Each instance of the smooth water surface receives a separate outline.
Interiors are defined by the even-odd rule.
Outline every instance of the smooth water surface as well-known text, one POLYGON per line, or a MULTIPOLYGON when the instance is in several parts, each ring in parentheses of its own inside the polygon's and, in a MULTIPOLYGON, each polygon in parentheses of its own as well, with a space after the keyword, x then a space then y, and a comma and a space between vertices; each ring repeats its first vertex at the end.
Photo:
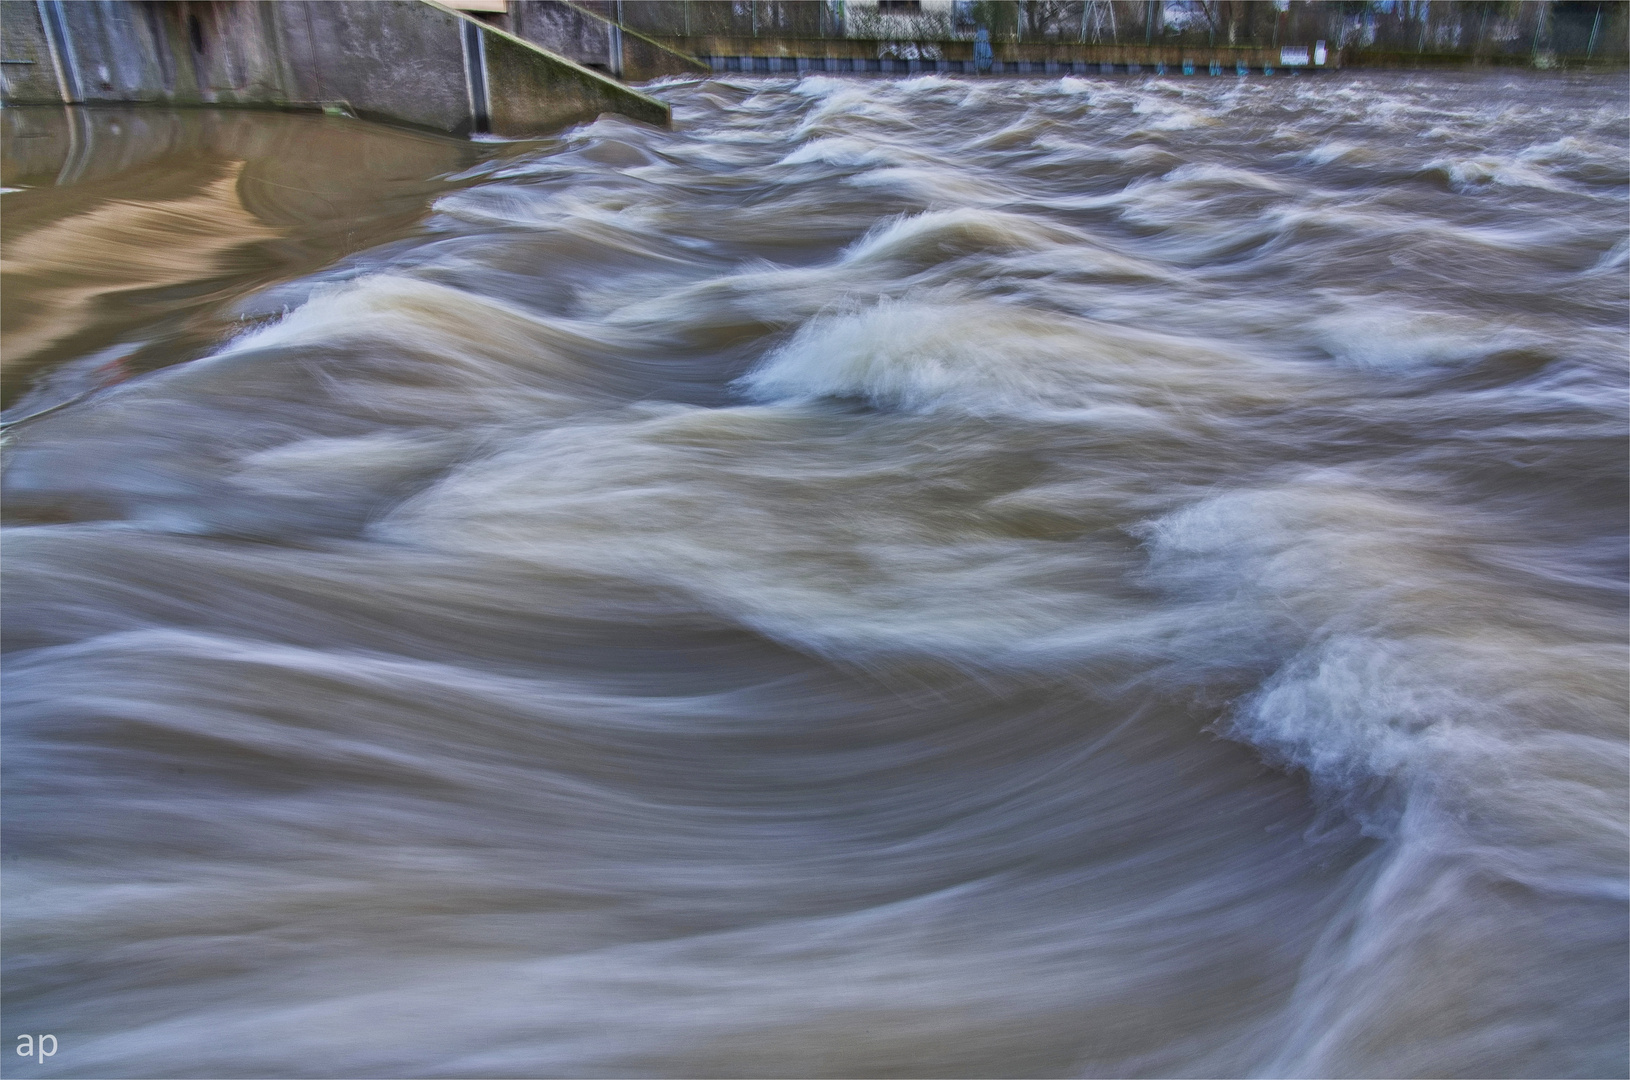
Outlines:
POLYGON ((6 195, 5 1034, 54 1031, 60 1053, 13 1076, 1626 1075, 1626 555, 1627 83, 1619 76, 1447 75, 1175 80, 740 79, 669 85, 670 132, 609 117, 543 142, 472 147, 335 119, 198 112, 77 114, 79 155, 49 154, 6 195))

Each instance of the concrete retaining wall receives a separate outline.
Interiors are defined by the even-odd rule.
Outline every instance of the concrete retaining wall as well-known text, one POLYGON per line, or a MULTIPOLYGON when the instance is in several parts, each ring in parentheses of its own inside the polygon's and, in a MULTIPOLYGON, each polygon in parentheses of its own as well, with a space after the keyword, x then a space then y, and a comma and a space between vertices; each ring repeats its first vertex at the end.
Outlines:
POLYGON ((137 102, 340 109, 358 116, 457 134, 484 132, 517 137, 547 133, 608 111, 663 125, 669 118, 668 106, 583 66, 429 0, 223 0, 161 3, 0 0, 0 96, 10 104, 137 102))
POLYGON ((708 73, 709 67, 691 56, 674 50, 579 5, 558 0, 511 0, 507 11, 508 30, 530 42, 589 67, 635 83, 665 76, 678 76, 708 73))

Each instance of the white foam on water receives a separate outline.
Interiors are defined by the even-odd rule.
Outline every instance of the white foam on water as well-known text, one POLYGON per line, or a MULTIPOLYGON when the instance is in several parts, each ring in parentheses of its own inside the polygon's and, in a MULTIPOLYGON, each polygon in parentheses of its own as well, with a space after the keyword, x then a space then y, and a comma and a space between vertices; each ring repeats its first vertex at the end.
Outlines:
POLYGON ((1363 151, 1355 145, 1337 140, 1329 140, 1304 153, 1306 159, 1316 164, 1329 164, 1339 161, 1352 161, 1362 159, 1363 151))
POLYGON ((906 216, 882 222, 844 252, 843 260, 849 264, 864 264, 893 259, 929 262, 971 253, 1037 250, 1077 240, 1079 235, 1055 225, 1039 223, 1014 213, 964 207, 906 216))
POLYGON ((1359 300, 1345 310, 1310 321, 1314 339, 1332 355, 1359 368, 1404 372, 1473 362, 1503 350, 1544 347, 1552 342, 1537 334, 1506 323, 1381 306, 1372 301, 1359 300))
POLYGON ((1001 304, 971 301, 955 304, 888 302, 854 313, 823 316, 813 320, 740 381, 743 389, 760 400, 811 401, 823 398, 859 398, 881 408, 923 412, 949 410, 975 416, 1072 414, 1082 422, 1133 428, 1206 423, 1206 416, 1171 407, 1184 393, 1204 394, 1211 407, 1226 412, 1281 401, 1297 380, 1294 369, 1265 366, 1202 341, 1160 335, 1001 304))
POLYGON ((851 137, 826 137, 812 140, 803 144, 780 160, 780 164, 793 165, 815 162, 847 166, 890 163, 894 158, 880 144, 851 137))
POLYGON ((220 360, 264 350, 354 344, 387 348, 433 360, 428 367, 438 381, 476 391, 484 387, 513 386, 531 371, 566 378, 582 356, 598 349, 602 330, 573 326, 569 320, 549 319, 496 298, 476 294, 419 278, 392 274, 374 274, 316 289, 304 303, 275 322, 239 336, 208 359, 220 360))
POLYGON ((934 463, 910 446, 908 430, 874 433, 827 415, 780 407, 755 406, 721 410, 651 409, 540 434, 453 474, 382 522, 379 535, 403 542, 538 564, 553 572, 587 573, 654 583, 693 595, 710 608, 798 646, 861 660, 868 651, 992 657, 1008 653, 1021 666, 1056 652, 1060 633, 1079 640, 1087 614, 1108 642, 1129 632, 1103 621, 1126 606, 1096 593, 1093 574, 1081 577, 1089 551, 1014 536, 1006 522, 1012 511, 976 500, 950 522, 932 508, 913 509, 907 495, 929 475, 992 452, 975 434, 959 452, 934 463), (858 503, 875 509, 859 518, 845 511, 858 503), (818 449, 826 465, 807 457, 818 449))
POLYGON ((1511 187, 1526 187, 1564 193, 1572 186, 1530 165, 1518 156, 1507 157, 1503 156, 1483 155, 1476 157, 1435 159, 1427 164, 1426 169, 1443 175, 1460 191, 1474 191, 1487 184, 1511 187))
MULTIPOLYGON (((1145 525, 1152 582, 1214 610, 1238 638, 1280 658, 1276 672, 1236 706, 1221 730, 1261 749, 1271 760, 1299 769, 1383 835, 1394 835, 1411 800, 1503 820, 1509 839, 1523 838, 1508 856, 1527 867, 1527 884, 1537 888, 1560 864, 1591 865, 1603 882, 1626 824, 1610 809, 1623 797, 1622 783, 1607 780, 1605 751, 1619 736, 1616 717, 1629 705, 1608 612, 1573 619, 1568 634, 1542 633, 1560 611, 1541 591, 1515 595, 1483 548, 1498 550, 1491 522, 1435 504, 1429 489, 1388 491, 1349 471, 1319 471, 1278 485, 1214 495, 1145 525), (1573 829, 1563 825, 1569 804, 1581 815, 1573 829)), ((1196 645, 1216 630, 1194 629, 1196 645)))

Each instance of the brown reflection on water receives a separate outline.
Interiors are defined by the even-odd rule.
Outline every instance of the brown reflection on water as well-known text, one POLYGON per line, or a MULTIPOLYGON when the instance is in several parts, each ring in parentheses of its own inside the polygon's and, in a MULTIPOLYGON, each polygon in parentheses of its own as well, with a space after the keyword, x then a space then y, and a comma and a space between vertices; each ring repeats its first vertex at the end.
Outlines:
POLYGON ((108 360, 106 381, 191 358, 232 330, 233 315, 223 305, 252 289, 309 273, 348 254, 412 231, 436 195, 461 183, 448 178, 483 154, 481 146, 339 118, 312 115, 154 109, 69 109, 11 108, 0 114, 1 178, 8 189, 0 231, 0 356, 0 395, 9 407, 41 369, 123 344, 108 360))

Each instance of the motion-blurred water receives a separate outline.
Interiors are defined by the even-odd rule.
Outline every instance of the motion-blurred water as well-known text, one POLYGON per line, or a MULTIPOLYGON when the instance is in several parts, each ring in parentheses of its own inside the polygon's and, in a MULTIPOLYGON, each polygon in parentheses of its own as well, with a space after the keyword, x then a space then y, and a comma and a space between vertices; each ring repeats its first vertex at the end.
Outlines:
POLYGON ((1627 88, 1623 74, 1036 81, 749 79, 669 86, 671 132, 607 118, 544 142, 470 147, 332 119, 204 113, 78 114, 78 173, 7 194, 5 1032, 55 1032, 61 1052, 11 1076, 1624 1075, 1626 1071, 1626 332, 1627 88))

